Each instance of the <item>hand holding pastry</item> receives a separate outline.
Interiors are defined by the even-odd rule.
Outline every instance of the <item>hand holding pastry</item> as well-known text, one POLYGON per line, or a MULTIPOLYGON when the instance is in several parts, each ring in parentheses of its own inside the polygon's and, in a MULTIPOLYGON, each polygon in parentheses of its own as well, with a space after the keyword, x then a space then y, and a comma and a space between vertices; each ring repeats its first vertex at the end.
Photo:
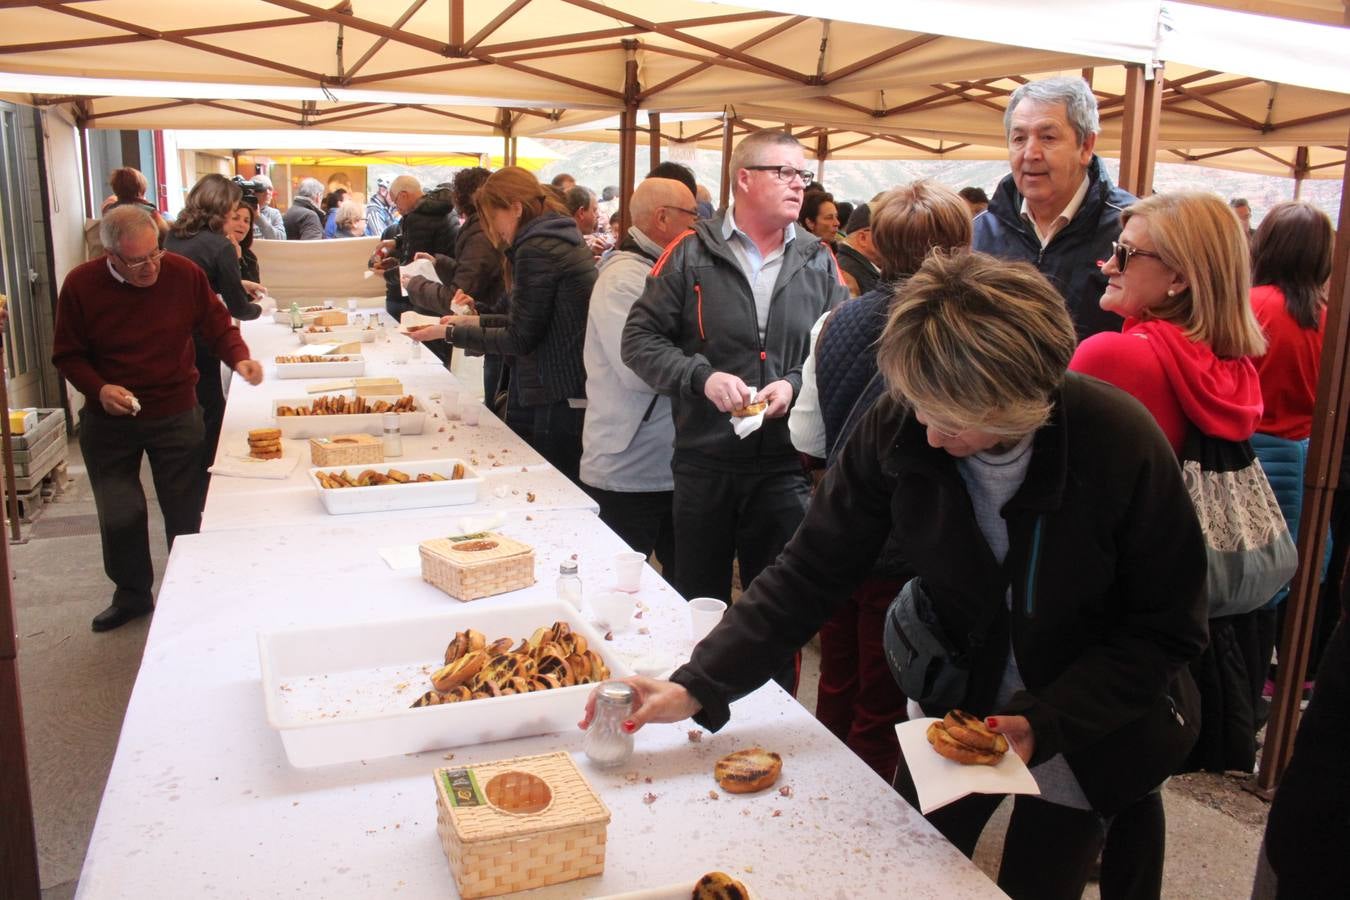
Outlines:
POLYGON ((723 372, 714 372, 705 383, 704 395, 720 411, 728 414, 747 405, 750 401, 750 389, 738 376, 723 372))
POLYGON ((794 393, 791 384, 785 380, 780 380, 769 383, 756 394, 756 401, 765 401, 768 405, 764 416, 769 419, 781 417, 787 414, 791 405, 794 393))
POLYGON ((132 415, 138 410, 139 406, 133 394, 123 386, 106 384, 99 391, 99 401, 103 408, 109 415, 118 416, 132 415))

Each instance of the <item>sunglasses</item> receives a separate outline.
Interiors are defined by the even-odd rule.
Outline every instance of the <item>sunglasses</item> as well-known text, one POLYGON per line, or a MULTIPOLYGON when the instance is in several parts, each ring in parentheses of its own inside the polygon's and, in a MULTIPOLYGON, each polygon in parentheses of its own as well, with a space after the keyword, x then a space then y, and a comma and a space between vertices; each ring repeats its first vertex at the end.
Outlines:
POLYGON ((1161 256, 1157 253, 1138 249, 1119 242, 1112 242, 1112 256, 1119 272, 1124 273, 1127 268, 1129 260, 1134 256, 1147 257, 1162 260, 1161 256))

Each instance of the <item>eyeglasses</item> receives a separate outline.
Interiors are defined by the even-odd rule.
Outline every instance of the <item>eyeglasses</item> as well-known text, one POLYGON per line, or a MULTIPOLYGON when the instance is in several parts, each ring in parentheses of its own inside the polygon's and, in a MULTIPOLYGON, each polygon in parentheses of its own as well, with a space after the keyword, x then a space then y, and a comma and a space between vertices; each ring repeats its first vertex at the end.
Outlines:
POLYGON ((147 266, 159 264, 166 251, 162 249, 158 249, 147 256, 137 260, 129 260, 119 253, 115 254, 124 267, 131 271, 138 271, 147 266))
POLYGON ((1119 242, 1112 242, 1112 255, 1119 272, 1124 273, 1131 257, 1136 256, 1147 257, 1162 260, 1161 256, 1157 253, 1138 249, 1119 242))
POLYGON ((796 177, 800 177, 804 186, 809 186, 814 182, 814 177, 808 170, 800 169, 785 165, 781 166, 769 165, 754 165, 743 167, 748 170, 772 172, 780 182, 789 183, 796 177))
POLYGON ((926 429, 931 430, 941 436, 951 440, 956 439, 971 429, 965 428, 953 431, 935 424, 935 421, 929 416, 925 414, 921 414, 915 411, 916 418, 920 424, 926 429))
POLYGON ((685 208, 673 205, 664 205, 660 208, 678 211, 697 218, 699 217, 699 213, 697 209, 693 209, 685 208))

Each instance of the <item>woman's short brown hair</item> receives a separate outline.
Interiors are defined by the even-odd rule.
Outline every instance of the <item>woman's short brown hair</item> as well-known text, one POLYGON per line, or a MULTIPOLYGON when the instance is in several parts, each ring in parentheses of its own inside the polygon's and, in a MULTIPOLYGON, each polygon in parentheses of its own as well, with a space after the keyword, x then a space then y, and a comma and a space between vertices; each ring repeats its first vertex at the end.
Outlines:
POLYGON ((892 394, 911 408, 917 408, 949 427, 983 431, 1015 439, 1027 435, 1046 423, 1076 345, 1076 333, 1063 300, 1047 280, 1029 264, 1004 260, 980 253, 937 251, 930 254, 899 290, 880 341, 876 362, 892 394))
POLYGON ((1122 226, 1137 216, 1143 220, 1163 264, 1185 278, 1188 287, 1147 310, 1146 317, 1168 321, 1182 329, 1188 339, 1208 346, 1218 357, 1228 359, 1264 355, 1266 339, 1250 305, 1250 248, 1244 229, 1230 205, 1216 194, 1198 191, 1181 191, 1153 195, 1128 207, 1122 214, 1122 226))
POLYGON ((120 202, 127 202, 143 198, 148 187, 148 183, 143 173, 132 167, 123 167, 114 170, 111 174, 109 183, 113 193, 120 202))
POLYGON ((549 209, 563 215, 568 215, 566 206, 544 188, 531 172, 521 167, 509 166, 492 173, 478 190, 476 202, 484 230, 496 245, 502 243, 501 237, 494 232, 489 214, 491 210, 507 210, 515 201, 522 204, 522 212, 517 231, 549 209))
POLYGON ((959 195, 944 185, 926 180, 918 180, 909 185, 897 187, 882 194, 870 204, 872 239, 882 257, 882 278, 891 280, 910 275, 919 269, 927 255, 936 248, 950 251, 968 247, 972 239, 972 225, 969 208, 959 195))

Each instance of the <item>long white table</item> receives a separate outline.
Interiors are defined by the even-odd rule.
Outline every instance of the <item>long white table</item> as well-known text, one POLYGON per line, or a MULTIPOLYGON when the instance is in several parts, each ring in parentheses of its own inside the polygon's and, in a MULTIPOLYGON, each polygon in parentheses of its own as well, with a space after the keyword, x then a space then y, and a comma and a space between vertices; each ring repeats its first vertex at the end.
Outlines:
MULTIPOLYGON (((795 701, 772 683, 734 705, 732 721, 722 732, 691 741, 692 723, 643 728, 632 763, 608 774, 586 763, 578 731, 309 769, 290 766, 277 733, 266 723, 257 645, 260 630, 420 618, 464 607, 421 580, 418 568, 392 569, 378 552, 454 531, 461 518, 500 513, 500 530, 536 548, 536 585, 472 604, 477 608, 552 598, 558 565, 575 554, 587 595, 611 585, 613 555, 627 548, 593 514, 588 498, 547 465, 490 474, 488 499, 471 507, 327 517, 310 491, 292 482, 216 478, 208 505, 208 531, 178 539, 173 549, 79 885, 77 897, 454 897, 454 885, 436 833, 432 769, 558 750, 570 750, 612 813, 604 875, 531 892, 541 898, 593 897, 693 880, 706 871, 720 868, 744 879, 760 897, 997 897, 999 890, 795 701), (712 764, 722 754, 753 744, 774 749, 784 757, 783 792, 735 796, 715 791, 712 764), (513 499, 527 489, 536 494, 533 504, 513 499)), ((691 651, 685 602, 653 571, 646 568, 639 598, 647 610, 633 629, 615 634, 611 649, 626 661, 663 654, 677 662, 691 651)), ((276 385, 253 389, 235 379, 227 412, 227 431, 250 426, 276 385)), ((399 367, 372 366, 371 375, 398 372, 406 378, 451 379, 441 366, 415 362, 399 367)), ((245 329, 257 359, 271 359, 274 336, 259 322, 245 329)), ((527 447, 506 432, 506 448, 523 455, 527 447)))

